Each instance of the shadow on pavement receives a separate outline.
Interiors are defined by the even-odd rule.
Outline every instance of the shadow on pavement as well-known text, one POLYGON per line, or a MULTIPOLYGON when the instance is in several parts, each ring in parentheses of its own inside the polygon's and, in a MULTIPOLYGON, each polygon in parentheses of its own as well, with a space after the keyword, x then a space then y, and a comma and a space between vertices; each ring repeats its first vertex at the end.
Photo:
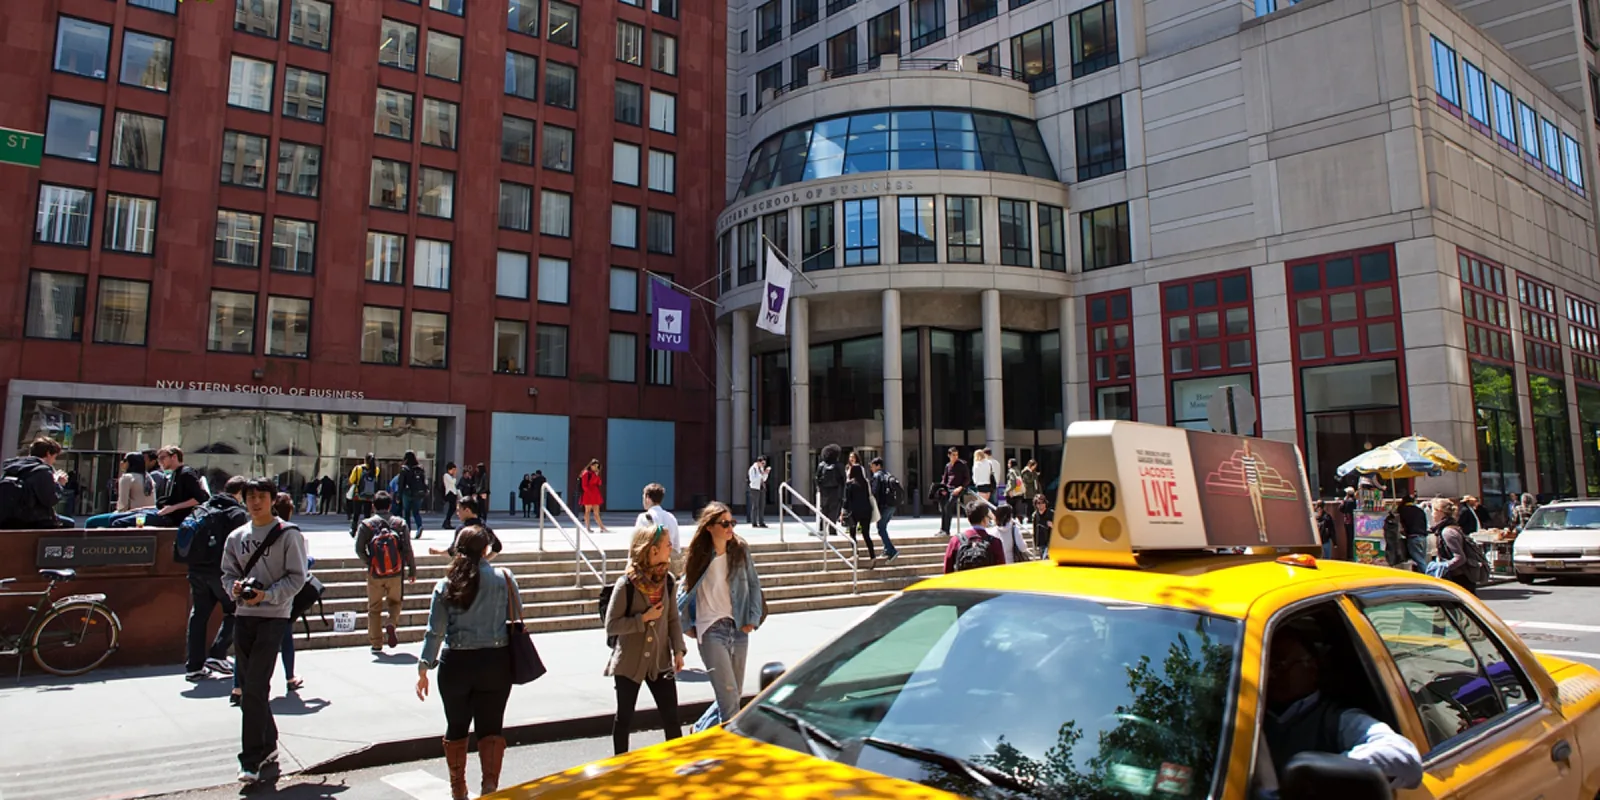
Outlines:
POLYGON ((676 674, 676 681, 684 683, 709 683, 709 675, 703 668, 687 668, 676 674))
POLYGON ((297 693, 291 693, 283 697, 273 699, 270 703, 273 714, 295 716, 313 714, 331 705, 330 701, 320 698, 303 698, 297 693))
POLYGON ((1518 600, 1551 594, 1550 590, 1541 588, 1516 584, 1505 584, 1496 586, 1480 587, 1476 593, 1479 599, 1485 602, 1499 600, 1518 600))
POLYGON ((418 662, 418 658, 416 654, 408 652, 385 652, 378 654, 373 654, 374 661, 385 664, 405 665, 408 664, 414 665, 418 662))
POLYGON ((198 683, 190 684, 184 691, 180 692, 180 696, 191 699, 211 699, 224 697, 231 693, 232 687, 232 682, 230 678, 223 678, 209 679, 198 683))

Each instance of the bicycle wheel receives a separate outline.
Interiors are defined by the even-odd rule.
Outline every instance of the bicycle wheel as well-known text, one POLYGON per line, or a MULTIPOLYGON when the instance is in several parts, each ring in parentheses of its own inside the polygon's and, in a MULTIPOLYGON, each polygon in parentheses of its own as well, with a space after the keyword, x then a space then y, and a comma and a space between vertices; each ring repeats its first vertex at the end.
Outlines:
POLYGON ((117 648, 120 632, 120 623, 109 609, 97 603, 72 603, 51 610, 32 634, 31 648, 34 660, 42 670, 58 676, 74 676, 86 673, 101 665, 117 648))

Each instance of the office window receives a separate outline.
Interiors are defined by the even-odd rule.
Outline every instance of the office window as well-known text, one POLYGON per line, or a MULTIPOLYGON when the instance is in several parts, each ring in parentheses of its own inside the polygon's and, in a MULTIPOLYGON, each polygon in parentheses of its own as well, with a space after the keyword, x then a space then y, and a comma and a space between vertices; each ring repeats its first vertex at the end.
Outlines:
POLYGON ((791 81, 790 86, 791 90, 806 86, 809 82, 809 71, 820 65, 820 45, 812 45, 791 57, 790 62, 791 81))
POLYGON ((363 306, 363 332, 361 350, 361 359, 362 363, 396 366, 400 364, 400 309, 370 306, 363 306))
POLYGON ((614 141, 613 146, 613 182, 630 186, 638 186, 640 169, 640 148, 636 145, 624 142, 614 141))
POLYGON ((1115 0, 1106 1, 1074 13, 1070 17, 1072 73, 1074 78, 1085 76, 1117 64, 1119 59, 1116 23, 1115 0))
POLYGON ((58 20, 54 70, 104 81, 107 75, 111 31, 110 27, 85 20, 62 16, 58 20))
POLYGON ((1536 162, 1539 160, 1540 150, 1540 138, 1538 128, 1538 118, 1532 108, 1525 103, 1518 101, 1517 106, 1518 118, 1520 125, 1520 141, 1523 152, 1527 157, 1536 162))
POLYGON ((545 69, 546 81, 545 80, 546 103, 559 108, 574 109, 576 104, 576 67, 552 61, 547 61, 545 69))
POLYGON ((86 189, 40 183, 36 221, 35 238, 36 242, 81 247, 89 246, 94 193, 86 189))
POLYGON ((535 121, 504 115, 502 119, 502 139, 501 143, 502 159, 509 162, 532 165, 534 159, 535 121))
POLYGON ((832 15, 856 4, 857 0, 828 0, 826 7, 826 14, 832 15))
POLYGON ((464 12, 464 6, 465 0, 429 0, 429 8, 457 16, 462 16, 464 12))
POLYGON ((369 203, 375 207, 396 211, 406 211, 408 206, 410 165, 404 163, 385 159, 373 158, 372 165, 369 203))
POLYGON ((985 74, 1000 75, 1001 62, 1000 58, 999 43, 997 42, 983 49, 970 53, 977 63, 977 71, 985 74))
POLYGON ((160 171, 163 159, 164 131, 165 119, 123 111, 117 111, 111 157, 111 165, 144 171, 160 171))
POLYGON ((844 226, 844 266, 871 265, 880 263, 878 204, 877 197, 863 200, 847 200, 843 202, 844 226))
POLYGON ((756 109, 760 110, 764 104, 768 90, 775 91, 783 87, 783 63, 779 61, 759 71, 755 77, 756 109))
POLYGON ((417 238, 413 246, 413 285, 417 287, 444 290, 449 290, 450 286, 452 246, 450 242, 417 238))
POLYGON ((309 354, 311 299, 276 296, 268 296, 268 322, 266 334, 266 355, 299 358, 307 358, 309 354))
POLYGON ((1028 201, 1000 199, 998 203, 1000 227, 1000 260, 1003 265, 1032 267, 1031 215, 1028 201))
POLYGON ((516 183, 501 181, 499 199, 499 227, 528 232, 531 228, 532 206, 532 187, 516 183))
POLYGON ((313 197, 318 196, 319 190, 321 147, 286 141, 280 141, 278 154, 277 177, 277 192, 313 197))
POLYGON ((442 369, 447 366, 448 326, 449 318, 447 314, 433 312, 413 311, 410 347, 410 366, 423 368, 442 369))
POLYGON ((618 122, 636 126, 641 124, 642 119, 643 89, 641 85, 618 79, 614 84, 614 119, 618 122))
POLYGON ((550 0, 548 14, 549 14, 547 40, 552 43, 577 48, 578 36, 579 10, 577 6, 554 0, 550 0))
POLYGON ((999 0, 958 0, 959 28, 963 31, 996 17, 998 13, 999 0))
POLYGON ((147 337, 150 284, 143 281, 103 278, 99 279, 94 331, 94 342, 142 346, 146 344, 147 337))
POLYGON ((653 12, 674 19, 678 17, 678 7, 677 0, 651 0, 651 5, 653 12))
POLYGON ((1053 24, 1048 24, 1011 38, 1012 64, 1029 84, 1031 91, 1037 91, 1054 86, 1056 82, 1054 58, 1053 24))
POLYGON ((533 101, 537 101, 538 89, 538 62, 536 57, 508 50, 506 54, 505 75, 505 94, 533 101))
POLYGON ((223 209, 218 209, 216 216, 216 227, 214 241, 214 262, 236 266, 259 267, 259 252, 262 223, 262 215, 223 209))
POLYGON ((638 312, 638 271, 620 267, 611 267, 609 285, 609 307, 611 311, 634 313, 638 312))
POLYGON ((1064 209, 1041 203, 1038 206, 1038 232, 1041 268, 1052 271, 1065 272, 1067 268, 1067 257, 1064 209))
POLYGON ((404 280, 404 268, 405 236, 391 233, 369 232, 367 236, 366 263, 365 276, 367 280, 382 283, 401 284, 404 280))
POLYGON ((676 96, 668 93, 652 90, 650 94, 650 129, 670 134, 675 134, 676 112, 676 96))
POLYGON ((236 0, 234 30, 272 38, 277 36, 279 4, 277 0, 236 0))
POLYGON ((1082 212, 1080 233, 1083 262, 1083 272, 1131 263, 1131 235, 1127 203, 1082 212))
POLYGON ((786 258, 789 251, 789 227, 787 210, 765 215, 760 220, 761 235, 763 239, 763 245, 768 244, 781 255, 786 258))
POLYGON ((610 332, 608 343, 608 379, 615 382, 637 382, 637 334, 621 332, 610 332))
POLYGON ((419 171, 418 192, 418 211, 420 215, 449 219, 453 218, 453 199, 455 179, 455 172, 428 167, 421 167, 419 171))
POLYGON ((749 50, 749 33, 748 29, 741 29, 739 32, 739 53, 747 53, 749 50))
POLYGON ((168 91, 170 76, 173 44, 171 40, 130 30, 124 32, 119 82, 125 85, 136 86, 162 92, 168 91))
MULTIPOLYGON (((232 185, 250 188, 265 188, 268 138, 232 131, 225 131, 220 170, 220 182, 225 185, 232 185)), ((121 126, 121 115, 119 111, 119 130, 121 126)))
POLYGON ((45 154, 56 157, 93 162, 98 160, 102 121, 102 109, 98 106, 83 104, 52 98, 49 103, 48 116, 45 133, 45 154))
POLYGON ((670 212, 655 210, 648 210, 646 221, 647 252, 670 255, 675 252, 675 216, 670 212))
POLYGON ((332 5, 321 0, 292 0, 289 28, 289 41, 294 44, 325 51, 330 49, 333 14, 332 5))
POLYGON ((496 296, 522 300, 528 299, 529 271, 529 256, 525 253, 498 251, 496 266, 496 296))
POLYGON ((421 134, 423 144, 452 150, 456 149, 456 138, 458 111, 456 103, 430 98, 424 98, 421 134))
POLYGON ((868 51, 868 63, 875 68, 880 62, 883 55, 899 55, 901 39, 899 8, 896 7, 870 18, 867 25, 868 51))
POLYGON ((982 244, 982 220, 980 198, 947 196, 945 200, 946 218, 947 261, 951 263, 982 263, 984 259, 982 244))
POLYGON ((494 357, 494 372, 501 374, 525 374, 527 370, 526 357, 527 323, 523 321, 496 319, 495 324, 494 357))
POLYGON ((35 271, 30 274, 27 317, 25 325, 25 335, 31 338, 38 338, 75 341, 81 338, 85 299, 85 276, 66 273, 35 271))
POLYGON ((540 35, 540 0, 508 0, 508 30, 536 37, 540 35))
POLYGON ((802 265, 803 271, 808 271, 834 268, 837 264, 837 257, 835 247, 835 231, 834 208, 832 203, 804 206, 801 211, 802 265))
POLYGON ((430 30, 428 36, 428 44, 425 73, 430 76, 436 77, 454 82, 459 82, 461 61, 461 38, 452 35, 430 30))
POLYGON ((568 238, 571 230, 571 196, 565 193, 542 189, 540 203, 540 234, 568 238))
POLYGON ((1494 128, 1503 145, 1514 148, 1517 139, 1516 124, 1513 112, 1513 101, 1511 93, 1504 87, 1497 82, 1492 82, 1492 98, 1494 113, 1494 128))
POLYGON ((1101 101, 1077 108, 1074 112, 1074 121, 1078 180, 1083 181, 1122 171, 1126 168, 1121 96, 1114 96, 1101 101))
POLYGON ((737 235, 737 254, 736 277, 738 285, 747 285, 756 281, 758 273, 758 264, 761 260, 762 244, 759 238, 758 228, 759 220, 751 219, 738 225, 735 231, 737 235))
POLYGON ((231 291, 213 290, 210 304, 208 346, 208 351, 242 354, 254 353, 254 342, 256 295, 231 291))
POLYGON ((1465 80, 1465 110, 1471 124, 1483 133, 1489 133, 1489 98, 1487 82, 1484 72, 1470 62, 1463 60, 1463 72, 1465 80))
POLYGON ((266 112, 271 111, 271 100, 273 96, 274 64, 237 56, 232 56, 227 104, 231 106, 266 112))
POLYGON ((379 64, 415 72, 418 46, 418 29, 414 25, 385 18, 381 20, 379 64))
POLYGON ((178 0, 129 0, 130 6, 147 8, 168 13, 176 13, 178 0))
POLYGON ((936 241, 936 210, 934 196, 902 196, 898 198, 899 214, 899 232, 898 237, 899 263, 934 263, 938 261, 936 241))
POLYGON ((565 259, 541 257, 538 262, 537 300, 544 303, 563 304, 569 303, 569 283, 570 263, 565 259))
MULTIPOLYGON (((1235 374, 1244 380, 1212 378, 1172 383, 1171 421, 1174 426, 1206 430, 1205 397, 1195 397, 1227 383, 1237 382, 1251 388, 1256 338, 1251 315, 1253 301, 1248 270, 1219 276, 1215 274, 1165 283, 1161 286, 1163 342, 1168 375, 1197 372, 1214 374, 1228 370, 1246 370, 1235 374)), ((1245 430, 1245 435, 1253 435, 1255 430, 1245 430)))
POLYGON ((570 173, 573 169, 573 160, 574 132, 570 129, 545 123, 543 127, 543 149, 542 166, 547 169, 570 173))
POLYGON ((946 34, 945 7, 944 0, 911 0, 908 7, 911 38, 909 50, 913 52, 944 39, 946 34))
POLYGON ((791 13, 791 34, 797 33, 815 24, 819 18, 819 0, 792 0, 791 13))
POLYGON ((648 186, 650 190, 668 193, 675 193, 675 154, 651 149, 648 156, 648 186))
POLYGON ((1086 302, 1088 313, 1087 326, 1091 366, 1090 383, 1092 401, 1091 418, 1101 420, 1132 420, 1134 416, 1134 349, 1132 332, 1131 291, 1124 289, 1090 296, 1086 302))
POLYGON ((316 226, 314 222, 281 218, 274 218, 272 246, 270 264, 273 269, 308 274, 314 272, 315 241, 316 226))
POLYGON ((1431 37, 1435 87, 1438 98, 1454 108, 1459 109, 1461 101, 1455 51, 1435 37, 1431 37))
POLYGON ((635 206, 613 203, 611 210, 611 231, 610 240, 612 245, 627 248, 638 248, 638 210, 635 206))
POLYGON ((859 68, 856 29, 852 27, 827 39, 826 45, 827 53, 827 72, 830 77, 854 75, 859 68))
POLYGON ((739 94, 738 105, 738 113, 740 117, 747 116, 749 112, 748 103, 748 92, 743 92, 739 94))
POLYGON ((283 115, 288 118, 304 120, 315 123, 324 122, 326 74, 287 66, 285 71, 283 106, 283 115))
POLYGON ((770 0, 756 9, 755 15, 757 34, 756 47, 758 52, 767 48, 781 40, 783 35, 782 6, 782 0, 770 0))
POLYGON ((1546 118, 1540 118, 1540 130, 1541 136, 1543 165, 1551 172, 1560 175, 1562 167, 1562 157, 1560 149, 1560 135, 1558 129, 1546 118))
POLYGON ((103 247, 107 251, 149 255, 154 249, 158 202, 154 199, 112 193, 107 195, 103 247))
POLYGON ((535 335, 535 375, 543 377, 567 377, 567 350, 568 330, 565 325, 537 324, 535 335))
POLYGON ((1565 165, 1565 175, 1571 185, 1581 192, 1584 187, 1582 167, 1582 152, 1578 143, 1573 137, 1562 134, 1561 139, 1565 165))
POLYGON ((624 63, 643 66, 645 31, 644 27, 630 22, 619 20, 617 24, 616 51, 616 59, 624 63))
POLYGON ((677 75, 677 41, 675 37, 658 31, 651 31, 651 68, 655 71, 670 75, 677 75))

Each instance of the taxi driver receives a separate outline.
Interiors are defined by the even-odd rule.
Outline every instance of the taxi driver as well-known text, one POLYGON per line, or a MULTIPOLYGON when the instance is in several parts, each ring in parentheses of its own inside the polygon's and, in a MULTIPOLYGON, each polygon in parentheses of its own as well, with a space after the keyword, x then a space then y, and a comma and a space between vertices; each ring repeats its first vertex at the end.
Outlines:
POLYGON ((1320 665, 1308 636, 1297 629, 1281 628, 1273 634, 1266 681, 1267 712, 1262 728, 1272 763, 1279 774, 1296 754, 1309 751, 1333 752, 1374 765, 1382 771, 1393 787, 1410 789, 1420 786, 1423 770, 1419 751, 1411 741, 1360 709, 1342 707, 1319 691, 1320 665))

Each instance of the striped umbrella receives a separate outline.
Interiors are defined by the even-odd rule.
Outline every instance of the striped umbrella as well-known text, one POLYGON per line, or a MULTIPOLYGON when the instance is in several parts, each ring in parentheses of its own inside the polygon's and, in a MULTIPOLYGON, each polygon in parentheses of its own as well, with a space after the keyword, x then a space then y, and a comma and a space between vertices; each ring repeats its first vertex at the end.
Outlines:
POLYGON ((1407 452, 1387 444, 1367 451, 1337 467, 1336 476, 1341 479, 1353 472, 1376 475, 1385 480, 1405 479, 1439 474, 1439 468, 1430 460, 1415 452, 1407 452))
POLYGON ((1465 470, 1465 464, 1442 446, 1428 438, 1417 435, 1413 435, 1389 442, 1385 445, 1405 454, 1409 457, 1414 455, 1425 459, 1442 471, 1461 472, 1465 470))

